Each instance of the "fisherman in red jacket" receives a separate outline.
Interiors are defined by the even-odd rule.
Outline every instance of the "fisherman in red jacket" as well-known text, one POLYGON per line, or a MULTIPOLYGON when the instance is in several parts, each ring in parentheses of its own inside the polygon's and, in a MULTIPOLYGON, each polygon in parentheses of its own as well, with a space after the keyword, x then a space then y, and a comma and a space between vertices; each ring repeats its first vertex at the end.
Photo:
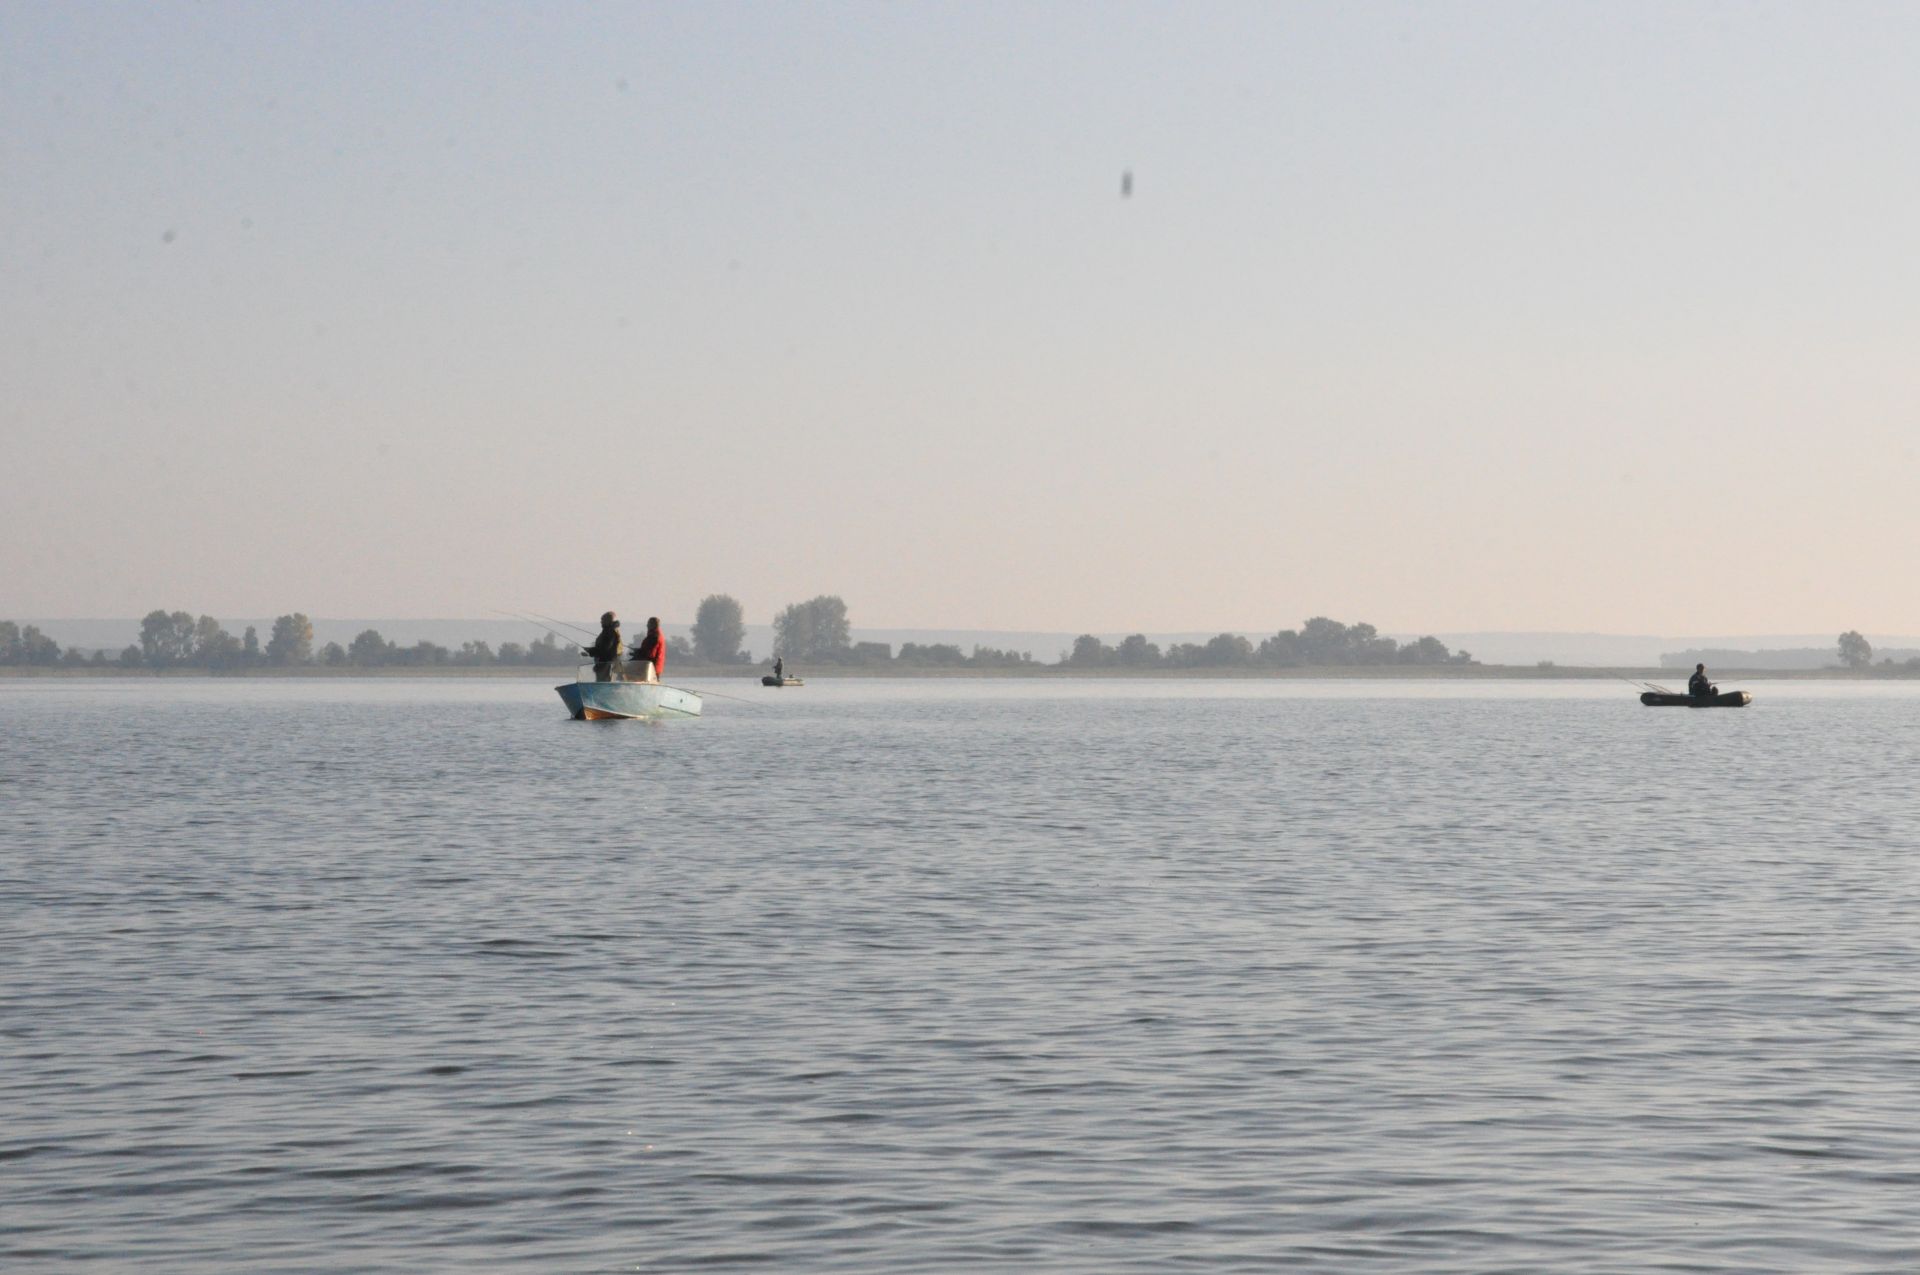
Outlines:
POLYGON ((663 678, 666 653, 666 642, 660 630, 660 623, 658 617, 649 617, 645 636, 632 649, 633 658, 641 662, 644 673, 643 681, 658 682, 663 678))

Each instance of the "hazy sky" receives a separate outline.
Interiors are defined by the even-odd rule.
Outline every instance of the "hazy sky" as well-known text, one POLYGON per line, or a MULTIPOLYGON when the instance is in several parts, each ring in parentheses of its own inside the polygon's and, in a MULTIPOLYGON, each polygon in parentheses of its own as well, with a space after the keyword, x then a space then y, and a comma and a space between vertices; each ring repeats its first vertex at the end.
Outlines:
POLYGON ((1920 631, 1920 74, 1920 6, 1607 4, 40 4, 0 4, 0 615, 134 615, 160 605, 216 614, 479 615, 494 607, 690 616, 701 595, 730 591, 759 623, 788 601, 838 592, 860 626, 1182 630, 1273 629, 1318 612, 1402 632, 1513 628, 1627 632, 1920 631))

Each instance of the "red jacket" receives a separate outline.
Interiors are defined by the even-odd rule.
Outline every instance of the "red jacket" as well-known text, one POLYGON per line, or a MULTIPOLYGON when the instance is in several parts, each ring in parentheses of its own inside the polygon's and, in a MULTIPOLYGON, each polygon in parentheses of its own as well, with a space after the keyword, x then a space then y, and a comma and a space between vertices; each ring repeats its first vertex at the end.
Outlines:
POLYGON ((666 642, 663 635, 656 630, 644 636, 640 643, 635 646, 633 654, 636 659, 653 663, 656 677, 663 677, 666 653, 666 642))

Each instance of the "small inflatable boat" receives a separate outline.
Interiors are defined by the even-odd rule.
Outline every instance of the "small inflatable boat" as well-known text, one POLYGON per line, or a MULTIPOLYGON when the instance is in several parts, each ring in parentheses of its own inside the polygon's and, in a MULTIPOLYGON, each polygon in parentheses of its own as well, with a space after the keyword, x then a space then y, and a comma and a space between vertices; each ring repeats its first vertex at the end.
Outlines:
POLYGON ((1745 691, 1726 691, 1702 698, 1680 693, 1666 693, 1647 691, 1640 695, 1641 704, 1648 706, 1724 707, 1744 707, 1751 703, 1752 695, 1745 691))

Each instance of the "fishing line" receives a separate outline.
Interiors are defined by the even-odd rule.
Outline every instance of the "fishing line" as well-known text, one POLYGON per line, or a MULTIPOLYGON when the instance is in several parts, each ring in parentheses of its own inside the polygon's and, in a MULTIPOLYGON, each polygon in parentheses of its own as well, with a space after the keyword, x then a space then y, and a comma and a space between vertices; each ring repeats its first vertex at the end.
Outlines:
MULTIPOLYGON (((761 706, 761 702, 696 688, 670 686, 669 689, 673 689, 702 696, 710 696, 751 705, 756 707, 761 706)), ((668 684, 659 683, 664 686, 668 684)))
POLYGON ((1670 695, 1675 693, 1662 686, 1649 682, 1636 681, 1612 671, 1611 676, 1643 691, 1653 691, 1654 693, 1670 695))
POLYGON ((577 648, 580 644, 577 639, 525 614, 495 609, 495 613, 509 616, 543 629, 550 635, 561 640, 569 646, 577 648))
POLYGON ((528 613, 546 621, 597 638, 597 632, 589 629, 547 616, 542 616, 538 613, 528 613))

